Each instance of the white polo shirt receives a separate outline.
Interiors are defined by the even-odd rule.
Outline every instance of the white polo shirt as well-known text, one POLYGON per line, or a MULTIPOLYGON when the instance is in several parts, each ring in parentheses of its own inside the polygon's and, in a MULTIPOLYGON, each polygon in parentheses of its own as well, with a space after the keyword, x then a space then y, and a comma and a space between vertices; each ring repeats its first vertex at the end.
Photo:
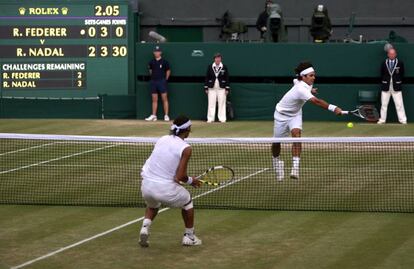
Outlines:
POLYGON ((312 86, 302 81, 297 82, 283 97, 276 105, 276 111, 285 116, 290 117, 294 117, 300 113, 302 113, 302 108, 305 103, 314 96, 311 94, 312 86))
POLYGON ((180 162, 182 154, 185 148, 190 147, 191 146, 178 136, 171 135, 167 135, 160 138, 155 145, 151 155, 146 161, 142 169, 142 173, 141 174, 144 180, 147 180, 162 183, 173 183, 175 180, 176 172, 180 162))

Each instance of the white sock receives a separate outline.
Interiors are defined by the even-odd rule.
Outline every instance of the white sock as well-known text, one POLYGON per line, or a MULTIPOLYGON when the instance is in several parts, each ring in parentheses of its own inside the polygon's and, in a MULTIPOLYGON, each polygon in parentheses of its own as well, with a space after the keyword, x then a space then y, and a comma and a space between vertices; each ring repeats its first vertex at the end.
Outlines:
POLYGON ((185 234, 186 234, 191 237, 194 235, 194 227, 192 228, 185 228, 185 234))
POLYGON ((272 160, 273 168, 276 170, 280 169, 279 168, 280 160, 279 156, 277 157, 273 157, 272 155, 272 160))
POLYGON ((300 157, 293 157, 293 167, 295 168, 299 168, 300 161, 300 157))
POLYGON ((275 157, 272 157, 273 166, 276 170, 277 165, 278 166, 281 161, 279 156, 275 157))
POLYGON ((147 228, 149 229, 152 223, 152 220, 150 219, 145 218, 143 221, 143 225, 142 226, 143 228, 147 228))

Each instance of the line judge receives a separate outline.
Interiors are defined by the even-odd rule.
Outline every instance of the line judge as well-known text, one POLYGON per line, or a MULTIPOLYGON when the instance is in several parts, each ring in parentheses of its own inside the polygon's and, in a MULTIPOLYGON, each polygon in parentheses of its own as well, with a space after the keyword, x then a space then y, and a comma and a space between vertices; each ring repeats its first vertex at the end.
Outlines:
POLYGON ((387 59, 382 63, 381 68, 382 83, 381 94, 381 116, 377 124, 385 124, 387 116, 387 111, 390 98, 392 96, 394 101, 399 121, 402 125, 407 123, 407 118, 405 112, 403 101, 402 90, 402 81, 404 77, 404 65, 402 61, 397 58, 397 52, 393 47, 387 51, 387 59))
POLYGON ((215 121, 216 107, 216 103, 218 103, 218 118, 220 122, 225 123, 226 121, 226 97, 230 90, 229 81, 229 76, 227 67, 222 62, 222 56, 219 52, 214 55, 214 62, 210 65, 208 65, 205 80, 204 89, 208 97, 208 103, 207 122, 211 123, 215 121))

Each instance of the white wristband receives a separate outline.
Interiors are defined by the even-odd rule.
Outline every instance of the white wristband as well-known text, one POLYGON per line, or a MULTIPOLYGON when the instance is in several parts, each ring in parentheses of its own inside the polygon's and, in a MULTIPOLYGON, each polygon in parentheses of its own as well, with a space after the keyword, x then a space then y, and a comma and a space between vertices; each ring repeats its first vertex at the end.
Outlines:
POLYGON ((329 103, 328 109, 329 111, 334 112, 337 107, 337 106, 330 104, 329 103))
POLYGON ((188 177, 188 179, 186 183, 190 185, 193 183, 193 178, 192 177, 188 177))

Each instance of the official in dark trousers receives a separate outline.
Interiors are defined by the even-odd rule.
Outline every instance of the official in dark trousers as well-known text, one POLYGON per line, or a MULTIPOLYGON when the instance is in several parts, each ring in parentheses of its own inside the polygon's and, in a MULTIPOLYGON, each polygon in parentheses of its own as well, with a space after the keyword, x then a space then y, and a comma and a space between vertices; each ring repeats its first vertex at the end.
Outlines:
POLYGON ((208 65, 205 79, 205 83, 204 87, 205 91, 208 96, 208 103, 207 122, 210 123, 215 121, 216 107, 216 103, 218 103, 218 117, 219 121, 223 123, 226 122, 226 97, 230 89, 229 82, 229 75, 227 67, 222 63, 222 57, 220 53, 216 53, 214 56, 214 62, 210 65, 208 65))
POLYGON ((151 77, 150 86, 152 97, 152 113, 149 117, 144 120, 149 121, 157 121, 158 95, 159 93, 162 99, 164 111, 164 120, 169 122, 169 107, 167 91, 168 91, 167 82, 171 74, 169 62, 162 58, 162 52, 159 46, 156 46, 153 51, 154 57, 148 64, 149 73, 151 77))
POLYGON ((402 82, 404 78, 404 65, 402 61, 397 58, 397 54, 396 49, 392 48, 387 51, 388 58, 382 63, 381 68, 382 83, 381 94, 381 116, 377 124, 383 124, 386 122, 387 114, 387 110, 390 98, 392 96, 395 104, 399 122, 402 124, 407 124, 407 118, 405 112, 403 101, 402 90, 402 82))

